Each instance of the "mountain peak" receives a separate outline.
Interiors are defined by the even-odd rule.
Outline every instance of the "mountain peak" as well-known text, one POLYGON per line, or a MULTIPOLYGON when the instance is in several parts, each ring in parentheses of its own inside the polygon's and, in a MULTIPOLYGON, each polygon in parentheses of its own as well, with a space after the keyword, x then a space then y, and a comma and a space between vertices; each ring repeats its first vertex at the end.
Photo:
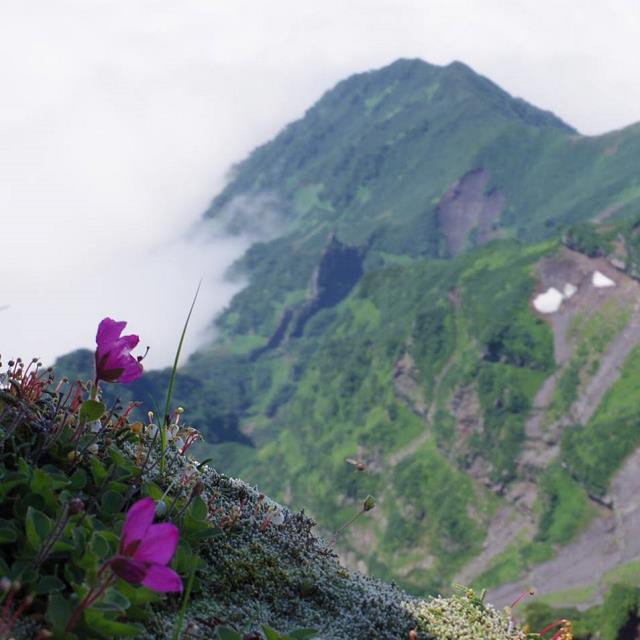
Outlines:
POLYGON ((414 109, 423 109, 428 117, 433 120, 433 108, 429 108, 429 104, 439 106, 438 113, 451 114, 456 105, 464 105, 460 117, 475 117, 481 119, 497 117, 509 121, 519 121, 528 126, 559 129, 568 133, 576 133, 575 129, 549 111, 539 109, 520 98, 514 97, 489 79, 473 70, 469 65, 457 60, 443 66, 433 65, 419 58, 400 58, 386 66, 350 76, 339 83, 325 94, 318 103, 307 112, 313 114, 320 112, 336 114, 344 110, 344 103, 356 103, 359 99, 364 102, 367 114, 380 105, 394 103, 397 108, 410 106, 414 109))

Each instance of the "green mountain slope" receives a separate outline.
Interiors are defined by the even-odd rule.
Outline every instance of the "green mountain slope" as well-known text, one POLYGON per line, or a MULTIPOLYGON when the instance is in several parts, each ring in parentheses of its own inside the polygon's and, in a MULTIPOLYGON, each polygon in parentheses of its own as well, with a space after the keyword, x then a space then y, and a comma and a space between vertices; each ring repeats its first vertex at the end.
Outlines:
MULTIPOLYGON (((636 505, 620 487, 619 477, 635 480, 625 461, 640 442, 640 408, 631 391, 640 375, 634 346, 640 342, 633 219, 640 211, 640 130, 637 126, 598 137, 583 137, 557 118, 513 97, 460 63, 438 68, 418 60, 401 60, 385 68, 349 78, 330 91, 301 118, 235 168, 232 179, 205 215, 223 219, 232 233, 252 227, 265 209, 280 211, 280 236, 254 245, 234 268, 249 280, 218 320, 219 339, 194 355, 184 367, 175 396, 187 407, 186 417, 205 430, 210 444, 201 449, 223 471, 241 475, 291 506, 308 509, 328 534, 345 521, 366 494, 376 495, 381 507, 338 539, 338 548, 346 562, 420 593, 448 587, 453 578, 496 589, 497 604, 506 604, 522 581, 555 567, 545 591, 565 592, 564 576, 592 589, 582 601, 600 602, 609 571, 640 556, 640 550, 628 544, 603 560, 601 574, 573 575, 582 539, 616 541, 627 526, 620 514, 636 514, 636 505), (537 293, 569 284, 577 289, 555 314, 536 314, 531 301, 537 293), (593 272, 602 271, 616 286, 595 288, 593 272), (608 534, 604 524, 620 516, 608 534), (584 226, 591 219, 607 225, 584 226)), ((158 397, 168 373, 152 371, 142 386, 131 385, 132 398, 158 397)), ((66 357, 60 365, 74 372, 90 366, 81 352, 66 357)))

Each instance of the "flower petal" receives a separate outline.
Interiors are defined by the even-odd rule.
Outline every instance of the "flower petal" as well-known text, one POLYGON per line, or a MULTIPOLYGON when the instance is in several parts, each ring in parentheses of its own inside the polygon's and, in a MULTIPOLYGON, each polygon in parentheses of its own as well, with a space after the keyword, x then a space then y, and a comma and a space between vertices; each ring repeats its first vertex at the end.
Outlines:
POLYGON ((172 569, 166 566, 155 564, 151 564, 147 569, 146 575, 141 583, 147 587, 156 591, 163 592, 183 592, 183 587, 182 578, 172 569))
POLYGON ((141 561, 121 556, 115 556, 110 562, 111 569, 117 576, 132 584, 141 584, 146 577, 148 570, 147 564, 141 561))
POLYGON ((96 341, 100 349, 104 345, 108 346, 119 339, 121 333, 125 328, 127 323, 124 320, 119 322, 107 317, 100 322, 97 332, 96 341))
POLYGON ((143 372, 143 368, 142 364, 138 362, 135 358, 129 356, 129 360, 125 364, 123 372, 119 375, 116 381, 120 383, 128 383, 138 379, 142 376, 143 372))
POLYGON ((147 497, 140 500, 133 504, 128 511, 122 531, 120 548, 122 553, 126 553, 126 549, 133 543, 143 539, 147 531, 152 524, 155 514, 155 503, 151 498, 147 497))
POLYGON ((138 547, 133 554, 133 557, 139 560, 164 565, 168 563, 174 555, 179 539, 179 529, 174 525, 169 523, 151 525, 146 531, 145 534, 138 547))
POLYGON ((139 342, 139 336, 134 334, 123 336, 117 340, 117 347, 115 350, 123 354, 128 354, 131 350, 135 348, 139 342))

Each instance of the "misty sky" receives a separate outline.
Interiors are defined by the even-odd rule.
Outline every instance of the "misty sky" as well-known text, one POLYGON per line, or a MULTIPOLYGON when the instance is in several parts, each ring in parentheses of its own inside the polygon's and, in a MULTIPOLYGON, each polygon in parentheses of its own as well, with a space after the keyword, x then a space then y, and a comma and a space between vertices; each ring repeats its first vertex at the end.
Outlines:
POLYGON ((385 65, 400 57, 419 57, 439 65, 459 58, 512 93, 553 112, 589 136, 640 121, 640 2, 636 0, 597 1, 581 0, 341 0, 179 0, 0 0, 0 200, 2 263, 0 291, 0 355, 41 356, 48 363, 60 354, 81 346, 92 347, 98 321, 106 315, 125 320, 150 348, 148 367, 169 364, 197 281, 204 276, 204 286, 186 348, 193 349, 206 334, 214 312, 222 309, 241 284, 224 282, 223 272, 245 250, 252 238, 224 239, 216 228, 193 229, 205 207, 222 185, 228 167, 302 113, 331 85, 352 73, 385 65))

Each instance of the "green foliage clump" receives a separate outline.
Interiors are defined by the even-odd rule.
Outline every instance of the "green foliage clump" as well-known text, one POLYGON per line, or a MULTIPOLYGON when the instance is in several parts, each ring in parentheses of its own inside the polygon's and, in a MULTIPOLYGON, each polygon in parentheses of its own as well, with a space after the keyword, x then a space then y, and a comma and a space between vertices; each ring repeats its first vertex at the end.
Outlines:
POLYGON ((608 592, 603 603, 583 611, 572 608, 555 608, 549 605, 538 602, 530 603, 525 609, 526 622, 529 627, 541 629, 551 620, 564 618, 572 621, 574 640, 618 640, 622 638, 632 638, 636 632, 640 619, 640 589, 618 584, 614 584, 608 592))
MULTIPOLYGON (((109 568, 108 561, 117 553, 123 514, 135 495, 143 491, 144 471, 122 449, 139 441, 142 425, 129 423, 126 412, 115 404, 108 412, 105 405, 93 399, 83 401, 84 390, 80 383, 52 388, 53 374, 42 374, 34 363, 24 368, 18 360, 5 375, 8 384, 0 392, 0 476, 2 539, 0 554, 0 572, 11 581, 2 624, 8 632, 15 626, 18 636, 36 637, 39 626, 60 639, 138 636, 145 628, 136 622, 147 620, 150 614, 149 604, 160 598, 146 588, 135 588, 123 580, 112 580, 111 585, 93 605, 83 605, 84 599, 97 588, 109 568)), ((191 556, 187 545, 183 553, 184 559, 191 556)))
POLYGON ((577 533, 589 520, 593 513, 586 491, 571 476, 566 470, 556 463, 546 469, 539 481, 539 497, 542 507, 542 511, 539 521, 536 540, 553 544, 565 544, 574 538, 577 533))
POLYGON ((586 425, 564 429, 562 441, 562 458, 573 476, 593 495, 602 496, 606 493, 609 481, 625 457, 636 448, 640 439, 640 423, 638 408, 637 384, 640 377, 640 348, 636 347, 627 357, 620 377, 607 392, 595 413, 586 425))
POLYGON ((477 499, 471 480, 460 471, 452 467, 432 444, 428 443, 396 469, 393 478, 394 499, 390 522, 381 545, 391 552, 403 549, 407 551, 417 546, 424 546, 425 537, 429 542, 428 550, 435 560, 430 570, 411 577, 416 589, 420 588, 417 578, 429 585, 431 591, 447 585, 440 582, 440 576, 445 575, 455 566, 459 566, 479 548, 483 539, 483 530, 469 514, 470 507, 477 499))
POLYGON ((570 248, 591 257, 599 257, 608 255, 612 249, 612 233, 603 234, 600 228, 596 224, 588 222, 584 222, 572 226, 566 231, 563 237, 564 243, 570 248))

